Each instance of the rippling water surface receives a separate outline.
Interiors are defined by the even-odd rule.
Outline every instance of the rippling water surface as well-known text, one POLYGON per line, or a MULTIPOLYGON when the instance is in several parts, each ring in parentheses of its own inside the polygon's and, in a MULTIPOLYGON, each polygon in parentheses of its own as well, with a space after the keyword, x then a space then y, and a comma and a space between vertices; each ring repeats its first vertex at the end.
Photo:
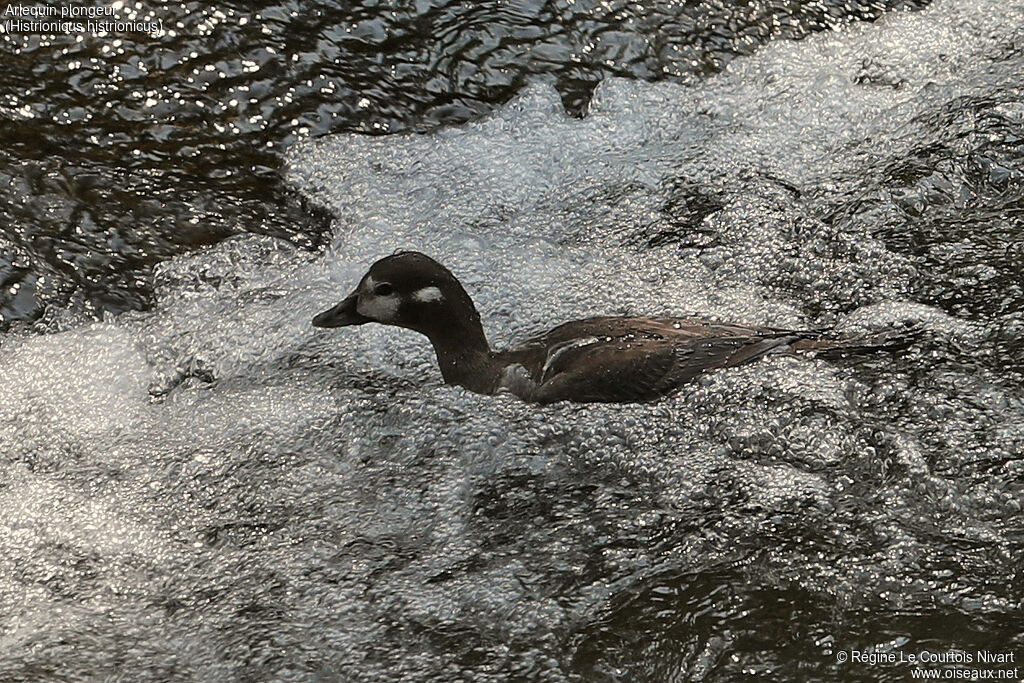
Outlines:
MULTIPOLYGON (((244 232, 277 235, 307 248, 322 246, 326 223, 280 182, 282 152, 299 139, 343 130, 378 134, 464 122, 505 102, 537 74, 551 74, 569 111, 581 113, 595 84, 606 75, 683 79, 717 72, 735 56, 749 53, 774 37, 798 38, 815 31, 881 15, 886 9, 919 7, 925 0, 848 0, 844 2, 631 2, 431 1, 388 3, 370 0, 356 3, 303 2, 119 4, 118 20, 162 23, 162 34, 38 35, 27 31, 0 33, 4 75, 0 90, 0 329, 38 319, 48 302, 73 307, 76 319, 147 307, 153 302, 150 269, 173 255, 244 232)), ((38 3, 36 7, 62 8, 66 3, 38 3)))
MULTIPOLYGON (((266 9, 262 22, 223 10, 225 24, 283 40, 299 59, 261 63, 255 72, 296 79, 292 111, 278 80, 238 111, 268 103, 256 128, 215 132, 224 112, 185 124, 190 112, 215 109, 232 80, 201 88, 171 107, 166 92, 151 98, 181 116, 146 150, 133 136, 92 149, 109 161, 6 145, 12 265, 0 273, 19 282, 4 303, 14 327, 0 339, 0 602, 3 612, 0 679, 479 681, 908 680, 911 665, 843 662, 848 651, 901 655, 986 650, 1024 657, 1024 522, 1024 252, 1024 3, 941 0, 916 12, 883 12, 882 6, 708 5, 599 5, 460 4, 350 10, 266 9), (476 300, 492 343, 501 346, 566 319, 591 314, 684 313, 783 326, 833 326, 853 332, 909 320, 924 326, 924 338, 905 352, 839 360, 777 358, 712 374, 670 399, 647 405, 533 405, 444 386, 425 340, 388 327, 314 330, 308 319, 347 292, 371 261, 399 247, 425 250, 454 269, 476 300), (298 74, 314 52, 353 74, 314 107, 320 82, 298 74), (196 149, 193 186, 159 169, 188 146, 196 149), (150 199, 153 221, 128 221, 121 207, 150 199), (148 245, 139 261, 114 262, 132 235, 148 245), (166 226, 199 215, 204 210, 195 240, 166 226), (69 182, 87 166, 95 176, 92 195, 69 182), (549 80, 519 88, 530 72, 550 72, 549 80), (430 52, 444 35, 461 47, 430 52), (578 29, 605 15, 603 32, 578 29), (241 173, 237 150, 259 170, 241 173), (62 215, 92 219, 91 233, 62 215)), ((225 44, 192 59, 238 65, 255 54, 225 44)), ((58 140, 59 124, 24 120, 23 135, 58 140)), ((50 46, 47 60, 13 55, 25 72, 67 59, 50 46)), ((196 67, 156 66, 174 88, 196 67)), ((31 93, 4 99, 5 117, 31 104, 31 93)), ((107 127, 90 106, 76 125, 107 127)), ((214 16, 185 6, 182 21, 214 16)))

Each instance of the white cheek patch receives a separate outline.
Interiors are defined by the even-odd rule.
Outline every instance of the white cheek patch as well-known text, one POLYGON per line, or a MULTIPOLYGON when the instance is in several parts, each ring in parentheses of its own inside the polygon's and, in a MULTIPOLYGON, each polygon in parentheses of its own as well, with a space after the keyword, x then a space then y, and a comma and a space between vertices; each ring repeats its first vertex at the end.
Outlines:
POLYGON ((412 295, 412 298, 417 301, 425 303, 440 301, 445 298, 439 288, 435 286, 428 286, 415 291, 412 295))
POLYGON ((356 309, 359 314, 380 322, 388 322, 396 319, 400 303, 400 297, 396 294, 392 294, 387 296, 360 296, 357 304, 356 309))

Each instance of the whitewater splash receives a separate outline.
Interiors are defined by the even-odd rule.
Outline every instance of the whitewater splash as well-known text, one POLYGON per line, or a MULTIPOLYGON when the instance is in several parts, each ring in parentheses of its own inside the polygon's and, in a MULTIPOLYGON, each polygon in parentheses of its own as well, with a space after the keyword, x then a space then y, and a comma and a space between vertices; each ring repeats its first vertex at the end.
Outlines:
MULTIPOLYGON (((246 678, 368 680, 726 680, 740 673, 786 677, 865 675, 836 661, 836 650, 1006 646, 1020 640, 1018 569, 1024 438, 1020 308, 1002 260, 972 279, 945 268, 941 254, 983 253, 991 225, 975 219, 951 248, 943 235, 905 249, 896 232, 921 217, 1014 219, 1002 205, 1021 192, 1022 161, 1006 151, 1024 128, 1024 4, 940 1, 933 8, 769 48, 696 87, 614 81, 601 85, 586 119, 567 118, 552 88, 536 86, 486 120, 421 136, 323 138, 294 152, 289 178, 336 215, 334 245, 315 258, 270 238, 242 237, 168 264, 157 273, 157 309, 84 326, 50 315, 55 335, 4 338, 0 350, 0 506, 0 600, 5 614, 0 677, 246 678), (310 327, 310 317, 349 290, 371 261, 398 248, 421 249, 451 267, 474 297, 493 345, 501 346, 570 318, 596 314, 698 314, 756 324, 869 328, 908 318, 925 324, 932 340, 899 358, 881 355, 856 364, 780 358, 711 374, 675 398, 648 405, 526 405, 508 396, 482 397, 442 384, 429 346, 416 334, 377 326, 330 332, 310 327), (1004 298, 986 314, 944 303, 942 283, 1004 298), (953 135, 967 164, 942 163, 926 155, 953 135)), ((904 680, 905 669, 871 671, 881 679, 904 680)))

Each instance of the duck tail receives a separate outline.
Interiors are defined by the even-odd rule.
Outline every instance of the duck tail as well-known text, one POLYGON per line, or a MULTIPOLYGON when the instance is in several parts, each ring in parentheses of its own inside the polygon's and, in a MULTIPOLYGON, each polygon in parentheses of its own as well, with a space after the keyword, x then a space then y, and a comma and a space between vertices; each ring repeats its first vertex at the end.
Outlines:
POLYGON ((827 358, 841 357, 877 351, 893 351, 906 348, 919 340, 926 329, 923 324, 915 322, 890 326, 880 330, 857 336, 832 338, 822 337, 800 339, 792 343, 790 348, 794 351, 809 353, 827 358))

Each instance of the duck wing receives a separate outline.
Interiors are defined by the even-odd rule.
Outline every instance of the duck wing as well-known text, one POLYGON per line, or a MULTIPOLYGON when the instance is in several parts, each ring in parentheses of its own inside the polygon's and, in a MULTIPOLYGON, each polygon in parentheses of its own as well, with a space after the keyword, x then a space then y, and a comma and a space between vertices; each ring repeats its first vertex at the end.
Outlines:
POLYGON ((598 402, 635 402, 655 399, 668 393, 707 370, 738 365, 759 358, 773 349, 784 347, 809 334, 771 328, 713 324, 695 320, 675 318, 593 318, 565 324, 528 342, 519 352, 530 355, 533 367, 502 384, 525 399, 544 403, 562 400, 598 402), (546 349, 542 364, 537 354, 541 347, 546 349))

